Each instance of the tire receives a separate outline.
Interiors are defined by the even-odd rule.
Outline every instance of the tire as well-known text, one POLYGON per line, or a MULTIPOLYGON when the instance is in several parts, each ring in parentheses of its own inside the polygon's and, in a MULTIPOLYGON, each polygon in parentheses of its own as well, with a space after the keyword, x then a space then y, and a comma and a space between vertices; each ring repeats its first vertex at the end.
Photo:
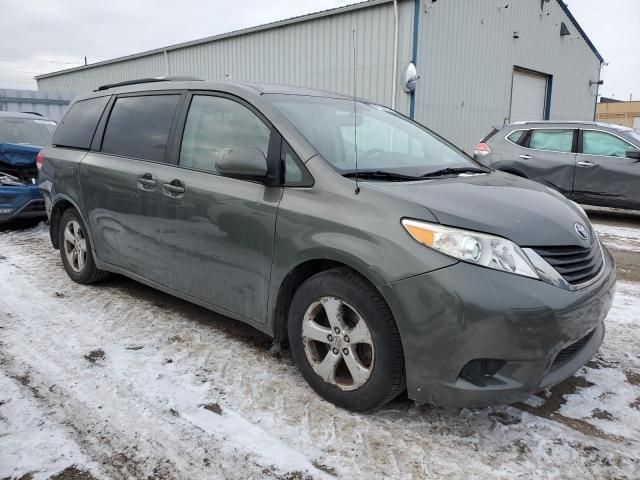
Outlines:
POLYGON ((380 407, 398 396, 405 388, 405 376, 404 357, 399 333, 389 307, 376 289, 365 279, 348 268, 337 268, 317 274, 303 283, 294 295, 289 312, 288 333, 293 359, 305 379, 320 396, 339 407, 354 411, 369 411, 380 407))
POLYGON ((59 244, 60 252, 64 268, 71 279, 76 282, 82 284, 90 284, 99 282, 105 280, 110 273, 96 268, 89 237, 85 226, 80 216, 75 209, 71 208, 66 210, 60 218, 59 229, 59 244))

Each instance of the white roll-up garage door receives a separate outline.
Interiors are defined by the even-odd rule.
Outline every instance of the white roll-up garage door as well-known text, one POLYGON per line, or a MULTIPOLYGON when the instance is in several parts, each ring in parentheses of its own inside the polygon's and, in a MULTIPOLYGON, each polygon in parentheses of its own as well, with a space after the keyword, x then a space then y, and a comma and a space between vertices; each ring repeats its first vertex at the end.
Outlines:
POLYGON ((514 69, 511 106, 511 114, 510 118, 511 122, 524 121, 535 121, 544 120, 545 114, 545 108, 547 93, 547 76, 542 74, 537 74, 514 69))

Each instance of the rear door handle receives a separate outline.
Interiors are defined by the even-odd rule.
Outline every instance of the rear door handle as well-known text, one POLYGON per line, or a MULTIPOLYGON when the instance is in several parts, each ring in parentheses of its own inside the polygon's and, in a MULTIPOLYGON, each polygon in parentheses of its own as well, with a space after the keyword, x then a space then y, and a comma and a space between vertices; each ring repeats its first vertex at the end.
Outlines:
POLYGON ((585 168, 590 168, 595 166, 596 165, 592 163, 587 161, 578 161, 577 164, 577 166, 585 168))
POLYGON ((181 195, 185 192, 185 188, 183 183, 179 180, 173 180, 169 183, 164 183, 163 186, 166 194, 173 197, 181 195))
POLYGON ((533 158, 531 155, 526 155, 522 154, 524 155, 519 155, 519 157, 520 159, 529 160, 533 158))
POLYGON ((157 181, 153 179, 152 175, 150 173, 146 173, 139 177, 138 178, 138 183, 141 188, 150 190, 154 189, 157 184, 157 181))

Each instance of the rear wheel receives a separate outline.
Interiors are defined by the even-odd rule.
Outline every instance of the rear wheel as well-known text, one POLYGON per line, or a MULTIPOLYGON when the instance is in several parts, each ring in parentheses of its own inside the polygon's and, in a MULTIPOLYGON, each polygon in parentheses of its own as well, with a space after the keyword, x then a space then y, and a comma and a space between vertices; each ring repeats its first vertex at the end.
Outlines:
POLYGON ((397 396, 405 387, 404 359, 399 333, 389 308, 375 288, 363 278, 346 268, 339 268, 323 272, 308 279, 295 294, 290 308, 288 328, 292 354, 296 364, 307 381, 319 395, 338 406, 355 411, 367 411, 383 405, 397 396))
POLYGON ((109 273, 96 268, 88 235, 85 226, 77 212, 73 209, 68 209, 63 214, 60 220, 59 233, 59 243, 62 260, 65 269, 70 278, 75 281, 82 284, 89 284, 101 281, 108 277, 109 273))

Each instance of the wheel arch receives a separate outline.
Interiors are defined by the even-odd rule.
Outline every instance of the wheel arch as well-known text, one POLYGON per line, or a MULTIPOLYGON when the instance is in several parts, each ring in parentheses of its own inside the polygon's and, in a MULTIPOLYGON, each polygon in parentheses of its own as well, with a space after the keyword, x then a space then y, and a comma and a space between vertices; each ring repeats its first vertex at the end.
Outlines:
MULTIPOLYGON (((321 272, 337 268, 347 268, 371 284, 387 304, 393 313, 391 306, 378 286, 383 284, 376 275, 366 275, 363 271, 364 269, 342 258, 323 258, 312 258, 299 262, 288 271, 274 293, 274 301, 271 309, 272 329, 275 344, 288 342, 288 313, 290 304, 296 292, 306 280, 321 272)), ((371 269, 367 270, 371 273, 371 269)))
MULTIPOLYGON (((62 194, 53 199, 51 210, 49 217, 49 231, 51 243, 55 249, 59 249, 59 222, 64 212, 70 208, 73 208, 80 216, 90 236, 91 236, 91 232, 89 224, 76 202, 66 195, 62 194)), ((93 249, 93 241, 90 242, 93 249)))

